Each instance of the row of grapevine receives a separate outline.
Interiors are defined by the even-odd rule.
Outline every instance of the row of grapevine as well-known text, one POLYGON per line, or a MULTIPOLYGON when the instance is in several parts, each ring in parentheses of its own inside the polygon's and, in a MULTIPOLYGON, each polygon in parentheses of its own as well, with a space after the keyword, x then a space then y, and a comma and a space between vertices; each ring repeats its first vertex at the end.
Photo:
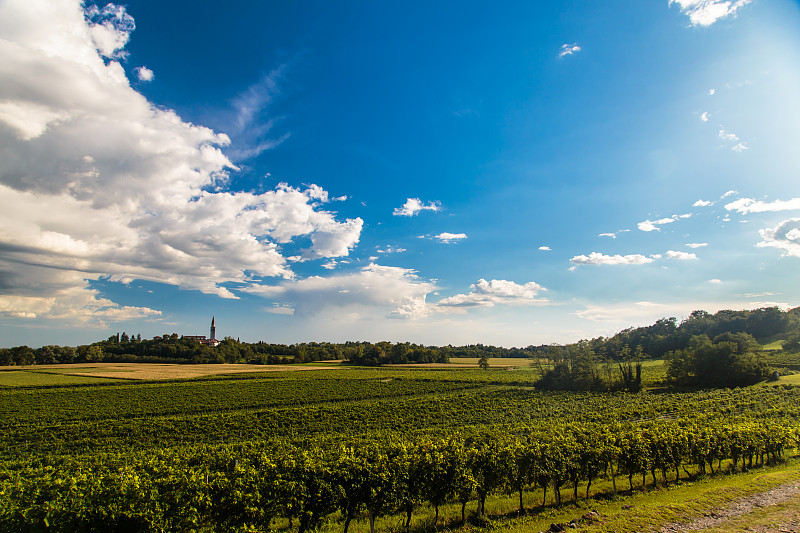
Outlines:
POLYGON ((800 420, 800 388, 769 387, 672 394, 640 394, 546 393, 522 387, 473 386, 469 383, 395 379, 385 384, 376 380, 340 381, 341 391, 335 391, 336 380, 309 379, 288 383, 278 380, 274 389, 263 383, 241 383, 254 398, 250 400, 227 386, 203 385, 208 391, 186 386, 187 392, 199 392, 195 403, 179 383, 161 388, 144 387, 149 395, 164 392, 161 402, 129 387, 120 388, 118 396, 100 396, 108 402, 92 401, 96 418, 53 418, 48 412, 84 412, 81 402, 92 398, 27 391, 17 393, 14 405, 22 411, 35 407, 41 414, 17 413, 0 401, 0 459, 17 457, 21 454, 72 454, 198 444, 225 444, 282 437, 298 440, 324 435, 335 441, 345 441, 357 436, 397 433, 408 436, 447 432, 458 428, 534 424, 540 421, 569 420, 584 424, 669 418, 691 418, 702 412, 724 420, 756 419, 761 420, 800 420), (146 416, 120 417, 119 412, 132 413, 141 408, 146 416), (259 401, 266 405, 276 404, 280 407, 244 408, 259 401), (302 403, 304 397, 330 400, 319 403, 302 403), (202 392, 214 396, 213 400, 203 400, 202 392), (370 397, 385 392, 387 398, 370 397), (230 392, 230 405, 223 404, 230 392))
POLYGON ((256 441, 229 446, 182 447, 134 453, 105 453, 88 456, 34 457, 6 463, 0 472, 0 531, 163 531, 167 530, 266 531, 278 519, 297 524, 300 533, 315 529, 321 522, 335 516, 342 521, 345 533, 352 520, 365 515, 373 529, 378 516, 401 513, 408 526, 416 509, 425 503, 436 509, 448 502, 461 502, 462 520, 468 503, 477 502, 477 515, 483 515, 487 496, 497 493, 519 494, 521 508, 524 494, 537 487, 552 492, 551 500, 560 505, 563 488, 572 487, 574 499, 585 482, 588 498, 592 481, 608 475, 616 488, 617 475, 626 478, 632 491, 636 478, 651 475, 655 484, 659 473, 665 483, 673 471, 675 476, 721 466, 724 460, 734 469, 779 460, 787 449, 798 446, 799 426, 775 421, 744 420, 735 424, 661 420, 637 424, 589 424, 570 426, 544 423, 518 427, 514 433, 488 430, 469 435, 453 432, 445 437, 410 440, 379 439, 335 446, 295 445, 285 441, 256 441))
POLYGON ((167 383, 128 383, 121 385, 88 386, 39 390, 13 390, 0 392, 0 427, 15 423, 79 420, 95 420, 107 418, 123 418, 231 411, 320 404, 343 401, 398 397, 446 392, 477 387, 476 383, 451 380, 431 380, 416 376, 384 374, 372 375, 371 379, 355 378, 339 374, 338 378, 306 376, 299 379, 275 378, 263 378, 240 380, 187 381, 167 383))

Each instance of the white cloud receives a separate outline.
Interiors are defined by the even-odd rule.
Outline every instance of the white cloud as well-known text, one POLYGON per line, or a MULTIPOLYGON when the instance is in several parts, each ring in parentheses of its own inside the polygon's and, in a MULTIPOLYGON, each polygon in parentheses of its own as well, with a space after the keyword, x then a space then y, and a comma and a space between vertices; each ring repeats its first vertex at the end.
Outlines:
POLYGON ((659 219, 654 221, 648 220, 638 223, 637 226, 639 230, 647 232, 656 231, 660 231, 660 228, 657 226, 668 224, 680 219, 685 219, 690 218, 693 214, 687 213, 685 214, 676 214, 671 217, 659 219))
POLYGON ((587 305, 584 309, 574 313, 581 318, 592 321, 601 322, 617 322, 621 321, 625 323, 635 322, 644 323, 651 323, 658 319, 670 314, 667 305, 651 302, 642 301, 642 302, 623 303, 610 306, 587 305))
POLYGON ((723 199, 729 197, 729 196, 739 194, 739 191, 734 190, 730 190, 726 192, 719 198, 723 199))
POLYGON ((450 243, 465 239, 467 238, 467 235, 463 233, 454 233, 444 232, 432 237, 439 240, 444 243, 450 243))
MULTIPOLYGON (((757 302, 736 299, 731 301, 684 301, 664 303, 644 301, 636 302, 624 302, 608 305, 587 305, 584 310, 576 311, 576 315, 587 320, 614 324, 619 329, 635 326, 642 326, 649 325, 661 318, 673 316, 680 320, 696 310, 704 310, 710 313, 714 313, 726 309, 756 309, 762 307, 776 306, 786 308, 786 304, 782 302, 757 302)), ((721 283, 720 280, 712 279, 710 283, 721 283)))
POLYGON ((669 250, 665 253, 670 259, 685 260, 690 260, 697 259, 697 256, 693 253, 678 251, 669 250))
POLYGON ((231 298, 235 287, 257 284, 262 277, 293 277, 279 246, 290 243, 309 244, 303 255, 304 259, 344 257, 358 242, 363 223, 360 218, 337 222, 335 213, 323 209, 329 193, 314 185, 301 189, 282 184, 264 193, 225 192, 228 174, 236 168, 220 149, 230 142, 226 135, 182 121, 173 111, 154 106, 132 88, 122 68, 116 60, 134 24, 120 7, 109 5, 102 9, 86 8, 94 26, 88 25, 79 1, 52 3, 35 0, 0 3, 0 79, 14 80, 14 84, 0 84, 0 197, 0 286, 5 297, 2 309, 7 315, 81 319, 94 313, 99 317, 155 316, 156 311, 122 307, 101 298, 91 287, 91 281, 106 278, 112 281, 144 279, 231 298))
POLYGON ((399 247, 395 247, 388 245, 381 249, 380 247, 376 247, 376 251, 379 253, 383 254, 402 253, 406 251, 408 251, 404 248, 399 247))
POLYGON ((674 222, 676 218, 663 218, 658 220, 652 221, 648 220, 638 223, 637 226, 639 230, 647 232, 654 231, 660 231, 659 225, 662 225, 674 222))
POLYGON ((709 96, 713 96, 716 92, 716 90, 712 88, 708 90, 708 94, 709 96))
POLYGON ((438 307, 453 308, 489 307, 499 304, 506 304, 529 305, 547 303, 547 298, 537 298, 538 293, 547 289, 534 282, 520 284, 505 280, 490 280, 481 279, 470 287, 472 291, 466 294, 459 294, 452 297, 442 299, 437 305, 438 307))
POLYGON ((732 150, 739 153, 746 150, 749 150, 749 147, 743 142, 741 142, 731 147, 731 151, 732 150))
POLYGON ((372 316, 376 310, 388 316, 398 318, 419 318, 428 315, 431 311, 426 301, 426 295, 437 289, 435 282, 420 279, 415 270, 378 265, 373 263, 356 272, 323 278, 315 276, 295 281, 286 281, 277 286, 249 286, 246 291, 274 300, 279 300, 281 306, 292 308, 297 316, 310 316, 332 312, 338 314, 346 310, 362 316, 372 316))
POLYGON ((408 198, 406 202, 402 207, 394 209, 393 214, 395 216, 404 216, 411 217, 423 211, 430 211, 437 212, 441 210, 441 204, 437 201, 425 204, 418 198, 408 198))
POLYGON ((707 112, 703 112, 700 116, 701 121, 706 122, 710 121, 709 120, 710 114, 707 112))
POLYGON ((287 315, 291 316, 295 314, 295 310, 289 306, 277 304, 271 307, 262 308, 267 312, 272 314, 287 315))
POLYGON ((548 246, 540 246, 538 249, 541 251, 551 251, 551 248, 548 246))
POLYGON ((576 43, 568 44, 566 43, 561 46, 558 56, 560 58, 564 57, 568 55, 572 55, 577 53, 581 51, 581 47, 576 43))
POLYGON ((793 198, 787 201, 777 200, 770 202, 765 202, 749 198, 741 198, 724 206, 729 211, 737 211, 742 214, 765 212, 772 212, 790 210, 796 210, 800 209, 800 198, 793 198))
POLYGON ((130 34, 135 28, 134 20, 126 11, 126 7, 108 4, 102 9, 92 5, 87 6, 85 10, 85 16, 88 23, 89 32, 98 52, 106 58, 118 58, 123 57, 127 54, 122 50, 129 40, 130 34))
POLYGON ((763 247, 774 247, 780 250, 787 256, 800 257, 800 218, 791 218, 780 223, 774 228, 767 228, 760 230, 760 234, 763 240, 756 246, 763 247))
POLYGON ((233 101, 233 114, 224 118, 225 128, 235 142, 235 146, 227 151, 235 161, 241 161, 252 158, 281 144, 290 137, 289 133, 275 135, 271 134, 277 120, 267 115, 267 111, 274 98, 279 92, 279 84, 282 79, 286 65, 281 65, 262 76, 260 80, 250 86, 235 97, 233 101))
POLYGON ((707 201, 700 199, 699 199, 691 206, 696 207, 705 207, 709 206, 714 205, 715 202, 711 201, 707 201))
POLYGON ((721 284, 722 282, 723 281, 717 278, 714 278, 707 281, 710 283, 715 284, 721 284))
POLYGON ((730 132, 727 132, 723 127, 719 132, 719 138, 726 141, 730 141, 734 142, 739 141, 739 137, 735 134, 730 132))
POLYGON ((687 243, 686 246, 694 249, 697 248, 704 247, 708 245, 708 243, 687 243))
POLYGON ((0 286, 4 288, 5 294, 0 295, 0 316, 12 318, 43 318, 68 322, 86 327, 106 328, 109 322, 124 320, 156 318, 162 315, 160 311, 144 307, 122 306, 102 297, 97 290, 84 288, 85 276, 78 272, 61 271, 55 274, 41 267, 27 265, 22 268, 15 270, 6 264, 0 264, 0 286), (33 286, 39 290, 25 291, 29 286, 33 286))
POLYGON ((602 237, 609 237, 614 239, 616 238, 616 234, 614 233, 602 233, 597 236, 602 237))
POLYGON ((692 26, 708 26, 713 24, 719 20, 728 16, 736 16, 739 9, 744 6, 750 3, 751 0, 669 0, 669 5, 678 4, 684 14, 688 15, 692 26))
POLYGON ((144 66, 140 66, 142 67, 137 67, 134 71, 138 79, 138 80, 146 82, 152 81, 154 78, 154 72, 150 69, 144 66))
POLYGON ((654 258, 644 256, 640 254, 622 255, 616 255, 610 256, 597 252, 593 252, 588 255, 578 255, 569 260, 576 265, 640 265, 653 262, 654 258))
POLYGON ((48 106, 28 101, 14 100, 10 99, 0 102, 0 120, 12 129, 20 140, 27 141, 41 136, 51 126, 57 125, 70 117, 67 113, 48 106))

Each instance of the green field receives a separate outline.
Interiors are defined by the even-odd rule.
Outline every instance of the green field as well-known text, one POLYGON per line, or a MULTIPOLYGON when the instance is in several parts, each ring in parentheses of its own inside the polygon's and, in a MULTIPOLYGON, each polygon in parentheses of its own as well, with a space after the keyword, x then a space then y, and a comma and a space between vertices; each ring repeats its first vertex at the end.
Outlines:
MULTIPOLYGON (((650 490, 654 486, 680 489, 691 476, 761 465, 779 460, 797 444, 800 415, 800 388, 784 378, 776 386, 684 392, 651 388, 640 394, 544 392, 533 387, 537 376, 529 367, 482 370, 453 365, 448 368, 340 368, 322 370, 243 374, 157 382, 117 381, 86 377, 82 383, 61 372, 8 371, 0 397, 0 531, 79 530, 103 527, 113 529, 226 531, 275 529, 341 531, 348 503, 353 501, 351 531, 368 531, 367 509, 378 515, 378 529, 398 531, 405 507, 413 510, 412 531, 431 530, 434 517, 432 488, 449 487, 440 497, 438 526, 461 527, 460 486, 467 518, 492 527, 523 528, 560 515, 556 497, 578 508, 614 492, 650 490), (517 522, 502 519, 519 507, 520 497, 528 518, 517 522), (481 499, 485 500, 485 518, 475 518, 481 499), (513 477, 526 464, 527 478, 513 477)), ((645 383, 658 383, 665 375, 662 361, 649 361, 644 366, 645 383)))
POLYGON ((51 371, 29 370, 13 370, 0 372, 0 388, 5 387, 11 388, 22 387, 35 387, 66 386, 90 384, 102 383, 116 381, 109 378, 66 375, 66 372, 57 370, 51 371))

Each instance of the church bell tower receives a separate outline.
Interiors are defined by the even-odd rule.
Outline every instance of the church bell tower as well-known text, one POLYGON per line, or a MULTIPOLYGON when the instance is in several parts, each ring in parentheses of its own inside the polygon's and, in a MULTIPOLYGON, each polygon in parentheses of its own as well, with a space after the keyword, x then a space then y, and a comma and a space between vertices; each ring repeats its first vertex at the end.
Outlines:
POLYGON ((210 328, 210 340, 213 341, 215 340, 215 329, 216 331, 215 324, 215 317, 212 316, 212 320, 210 328))

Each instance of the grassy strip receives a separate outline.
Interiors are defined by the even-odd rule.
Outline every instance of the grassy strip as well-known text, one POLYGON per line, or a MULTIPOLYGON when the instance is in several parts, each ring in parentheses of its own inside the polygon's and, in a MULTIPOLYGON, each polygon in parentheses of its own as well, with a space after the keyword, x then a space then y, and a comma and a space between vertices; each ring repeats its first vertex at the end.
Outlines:
MULTIPOLYGON (((425 504, 414 512, 410 533, 473 532, 532 533, 547 531, 553 523, 566 524, 592 511, 600 513, 599 522, 581 521, 578 529, 590 533, 659 532, 662 525, 675 522, 690 522, 713 510, 725 509, 736 500, 771 489, 782 484, 800 480, 800 456, 776 466, 764 468, 755 468, 743 473, 715 475, 691 481, 670 482, 667 486, 648 486, 643 490, 638 484, 632 496, 625 490, 614 496, 610 481, 602 481, 592 485, 592 498, 584 500, 585 486, 581 487, 579 501, 572 502, 572 487, 562 489, 562 498, 566 503, 560 508, 552 507, 553 497, 552 490, 547 491, 547 507, 541 508, 542 494, 540 489, 524 493, 525 516, 518 516, 518 498, 515 494, 490 496, 486 503, 487 513, 490 518, 482 522, 474 520, 475 501, 471 500, 467 507, 467 526, 461 523, 461 506, 455 502, 440 507, 437 528, 433 524, 434 510, 425 504)), ((783 504, 767 507, 750 514, 734 518, 716 528, 703 531, 743 531, 745 525, 763 525, 783 523, 790 519, 800 500, 799 496, 783 504)), ((396 514, 377 519, 376 530, 397 533, 405 533, 402 516, 396 514)), ((342 521, 337 512, 321 526, 319 533, 342 533, 342 521)), ((363 517, 350 523, 349 533, 368 533, 369 523, 363 517)), ((274 531, 290 531, 287 521, 278 521, 274 531)), ((618 479, 618 487, 627 486, 627 480, 618 479)), ((757 529, 753 531, 774 531, 774 529, 757 529)))
MULTIPOLYGON (((504 520, 502 525, 493 523, 491 530, 496 531, 506 531, 510 533, 537 531, 546 531, 552 523, 566 523, 592 510, 601 514, 601 521, 593 524, 583 524, 580 528, 593 532, 655 532, 660 530, 661 525, 672 522, 689 522, 713 510, 723 509, 736 500, 800 479, 800 460, 794 458, 781 465, 769 468, 760 468, 737 474, 712 476, 693 481, 685 481, 665 487, 654 488, 629 496, 612 496, 606 499, 582 501, 557 509, 549 509, 539 515, 504 520)), ((734 527, 736 522, 749 523, 746 515, 730 521, 730 527, 734 527)), ((769 521, 770 508, 765 508, 763 520, 769 521)), ((720 529, 720 531, 739 531, 742 529, 720 529)))

